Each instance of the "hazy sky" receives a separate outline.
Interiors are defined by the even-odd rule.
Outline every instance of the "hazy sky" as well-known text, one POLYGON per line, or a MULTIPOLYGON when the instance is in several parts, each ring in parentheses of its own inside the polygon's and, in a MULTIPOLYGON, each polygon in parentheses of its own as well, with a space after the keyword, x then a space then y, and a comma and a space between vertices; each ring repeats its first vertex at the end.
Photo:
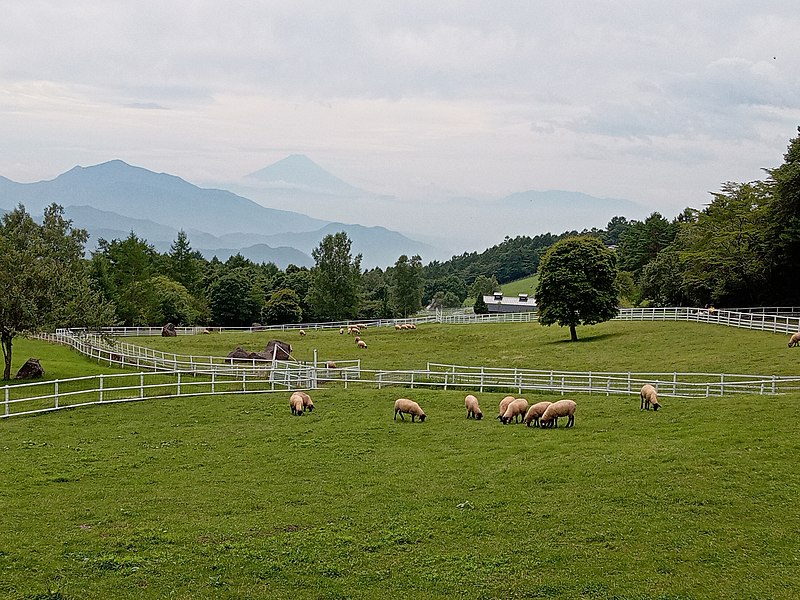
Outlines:
POLYGON ((455 196, 497 197, 524 190, 561 189, 632 200, 672 216, 685 206, 702 204, 725 181, 746 181, 763 177, 762 167, 778 166, 800 120, 800 10, 792 0, 617 1, 389 2, 154 1, 74 0, 70 1, 0 0, 0 175, 24 182, 52 178, 77 164, 86 166, 116 158, 156 171, 170 172, 199 185, 231 181, 293 153, 305 153, 331 172, 359 187, 409 200, 455 196))

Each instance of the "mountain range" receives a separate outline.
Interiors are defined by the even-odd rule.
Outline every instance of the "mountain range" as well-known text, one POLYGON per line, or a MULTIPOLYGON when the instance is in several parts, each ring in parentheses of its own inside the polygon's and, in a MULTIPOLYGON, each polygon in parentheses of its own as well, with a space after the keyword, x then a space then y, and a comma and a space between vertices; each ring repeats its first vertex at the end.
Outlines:
POLYGON ((334 176, 304 155, 293 155, 243 177, 236 193, 224 189, 203 188, 170 174, 158 173, 117 160, 87 167, 77 166, 51 180, 20 184, 0 175, 0 209, 11 209, 21 202, 32 215, 41 215, 45 206, 55 202, 63 206, 67 217, 90 233, 90 249, 98 239, 121 239, 134 232, 162 252, 168 251, 179 230, 185 231, 193 248, 208 258, 216 256, 222 261, 237 253, 257 262, 273 262, 282 269, 289 265, 312 266, 311 253, 325 235, 345 230, 352 242, 352 252, 363 254, 363 268, 392 266, 400 255, 419 255, 426 261, 449 258, 453 254, 482 249, 481 243, 496 244, 497 236, 560 232, 604 225, 615 215, 641 219, 644 211, 638 204, 625 200, 600 198, 569 191, 524 191, 498 199, 446 198, 413 201, 371 193, 334 176), (329 215, 329 219, 317 218, 285 208, 289 207, 329 215), (367 226, 356 223, 366 221, 392 224, 392 229, 377 225, 367 226), (259 198, 257 203, 243 194, 259 198))
POLYGON ((312 266, 311 252, 327 234, 345 231, 352 241, 353 254, 362 253, 364 267, 392 265, 401 254, 418 254, 430 259, 439 251, 431 246, 385 228, 332 222, 313 218, 297 212, 268 208, 229 191, 201 188, 169 174, 157 173, 116 160, 93 166, 74 168, 51 180, 22 184, 0 176, 0 208, 11 209, 21 202, 32 215, 40 214, 53 201, 65 207, 65 214, 77 226, 88 230, 92 240, 125 238, 132 230, 162 252, 168 250, 180 229, 186 231, 193 248, 209 258, 215 255, 222 261, 237 253, 258 262, 273 262, 283 269, 289 264, 312 266))

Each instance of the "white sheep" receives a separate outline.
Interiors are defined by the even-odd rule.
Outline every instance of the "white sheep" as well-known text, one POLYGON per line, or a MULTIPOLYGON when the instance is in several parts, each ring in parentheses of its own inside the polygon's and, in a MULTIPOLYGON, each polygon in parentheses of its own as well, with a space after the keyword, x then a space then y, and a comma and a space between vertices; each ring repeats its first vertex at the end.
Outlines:
POLYGON ((404 327, 400 324, 395 324, 395 330, 402 330, 403 328, 404 327))
POLYGON ((299 332, 299 334, 301 337, 306 336, 306 333, 304 329, 300 329, 299 332))
POLYGON ((507 409, 509 404, 515 400, 515 396, 506 396, 499 402, 499 412, 496 418, 502 421, 502 418, 507 409))
POLYGON ((412 418, 412 422, 414 422, 416 417, 419 417, 421 423, 425 421, 426 415, 418 403, 408 399, 402 398, 396 400, 394 407, 394 420, 396 420, 397 415, 400 414, 402 420, 404 420, 403 414, 410 414, 412 418))
POLYGON ((788 347, 797 347, 800 343, 800 331, 794 333, 791 337, 788 344, 788 347))
POLYGON ((359 341, 361 341, 362 337, 361 339, 360 336, 355 336, 354 341, 357 345, 359 341))
POLYGON ((367 349, 367 345, 365 341, 360 339, 357 343, 358 348, 365 349, 367 349))
POLYGON ((467 418, 471 417, 477 420, 481 420, 483 415, 481 410, 479 406, 478 399, 473 395, 470 394, 465 397, 465 406, 467 409, 467 418))
POLYGON ((523 398, 517 398, 509 404, 500 421, 504 424, 508 424, 513 420, 517 423, 519 423, 519 417, 525 415, 528 408, 528 401, 523 398))
POLYGON ((303 397, 298 393, 296 392, 291 395, 290 400, 290 408, 293 415, 298 416, 302 416, 304 412, 304 404, 303 397))
POLYGON ((334 361, 330 360, 325 363, 325 367, 328 369, 335 369, 337 368, 337 364, 334 361))
POLYGON ((657 391, 655 387, 650 384, 645 384, 640 391, 641 402, 640 409, 648 410, 651 404, 656 412, 661 406, 658 400, 657 391))
POLYGON ((339 330, 339 334, 342 335, 344 334, 344 328, 340 328, 339 330))
POLYGON ((568 422, 566 427, 574 426, 574 417, 577 405, 573 400, 565 399, 556 402, 547 407, 545 411, 539 419, 540 427, 545 428, 550 428, 557 427, 557 421, 559 417, 568 417, 568 422))
POLYGON ((524 421, 529 428, 532 421, 537 428, 539 425, 539 420, 546 410, 552 403, 548 401, 543 401, 530 406, 525 415, 524 421))

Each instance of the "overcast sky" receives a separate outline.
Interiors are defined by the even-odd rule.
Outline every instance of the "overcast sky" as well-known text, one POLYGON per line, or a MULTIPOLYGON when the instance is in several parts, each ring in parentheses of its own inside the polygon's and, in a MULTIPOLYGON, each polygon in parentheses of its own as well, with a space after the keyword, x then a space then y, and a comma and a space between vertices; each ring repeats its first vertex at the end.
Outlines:
POLYGON ((0 174, 21 183, 52 178, 78 164, 86 166, 117 158, 155 171, 172 173, 199 185, 232 181, 293 153, 303 153, 351 184, 407 200, 450 196, 497 197, 524 190, 561 189, 632 200, 671 216, 687 205, 699 206, 725 181, 747 181, 764 177, 761 168, 778 165, 800 121, 800 9, 792 0, 610 1, 397 2, 209 1, 0 0, 0 174))

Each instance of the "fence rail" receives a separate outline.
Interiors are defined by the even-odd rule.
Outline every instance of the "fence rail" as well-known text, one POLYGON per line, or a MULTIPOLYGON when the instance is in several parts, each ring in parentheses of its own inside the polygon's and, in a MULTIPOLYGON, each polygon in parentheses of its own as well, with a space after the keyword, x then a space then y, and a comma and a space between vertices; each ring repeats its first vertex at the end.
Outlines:
POLYGON ((612 395, 637 395, 644 383, 652 383, 662 396, 697 398, 737 394, 768 395, 800 392, 800 377, 698 373, 640 373, 584 372, 476 367, 430 363, 422 370, 380 370, 318 369, 311 365, 287 363, 278 373, 269 369, 255 373, 247 371, 157 371, 94 376, 5 386, 1 418, 39 413, 74 407, 159 398, 228 394, 280 392, 297 389, 316 389, 322 386, 364 386, 382 388, 397 386, 415 388, 459 389, 477 392, 556 393, 580 393, 612 395))

